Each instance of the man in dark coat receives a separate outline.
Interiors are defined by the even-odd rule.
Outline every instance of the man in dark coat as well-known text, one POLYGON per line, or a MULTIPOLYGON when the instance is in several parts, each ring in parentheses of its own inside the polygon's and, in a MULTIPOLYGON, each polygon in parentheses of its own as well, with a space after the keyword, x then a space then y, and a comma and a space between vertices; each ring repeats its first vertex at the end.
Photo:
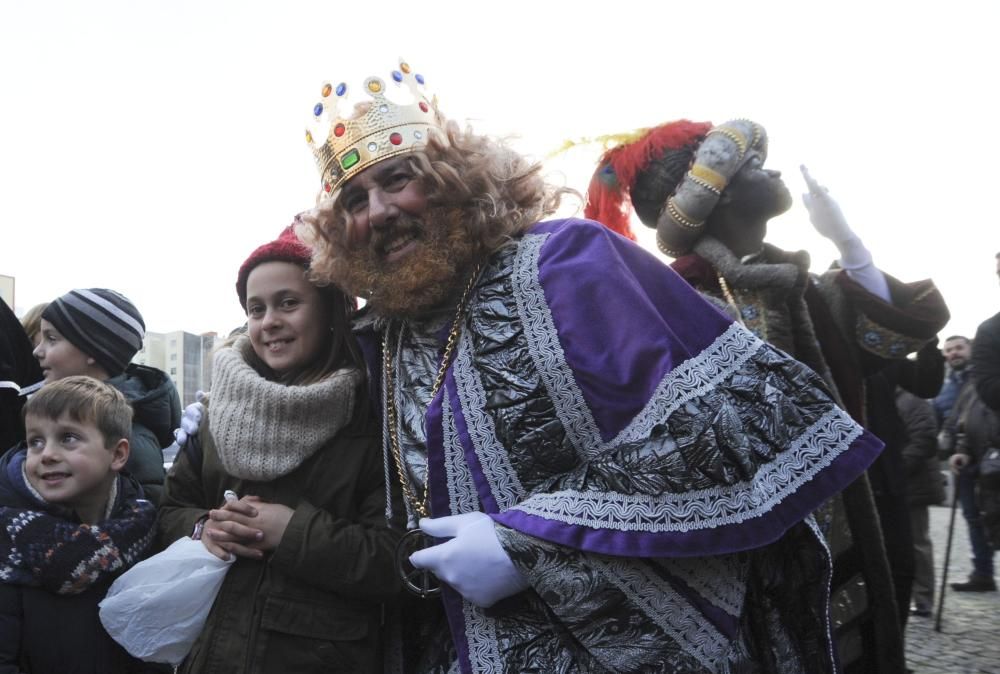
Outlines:
MULTIPOLYGON (((866 422, 866 380, 928 342, 947 321, 948 311, 931 280, 905 284, 882 273, 829 194, 803 170, 810 192, 803 197, 817 231, 838 246, 839 263, 819 278, 809 274, 809 253, 784 251, 764 242, 768 220, 790 209, 792 199, 778 172, 762 167, 767 154, 767 135, 762 126, 747 120, 735 120, 718 126, 681 120, 648 130, 632 142, 616 146, 604 155, 588 191, 587 215, 629 236, 627 196, 643 224, 656 229, 660 251, 677 258, 672 267, 696 288, 717 301, 757 335, 806 364, 826 380, 848 412, 860 423, 866 422)), ((876 510, 869 479, 862 477, 837 499, 828 536, 834 556, 833 613, 844 671, 901 672, 905 669, 899 611, 889 567, 879 519, 889 514, 876 510)), ((909 531, 905 520, 889 524, 895 530, 909 531)), ((884 388, 889 406, 892 402, 892 387, 884 388)))
MULTIPOLYGON (((967 581, 951 584, 956 591, 990 592, 996 590, 994 556, 995 547, 1000 540, 1000 495, 993 489, 982 489, 978 479, 978 463, 987 452, 1000 447, 1000 341, 1000 312, 979 325, 973 345, 972 356, 973 377, 962 389, 946 428, 952 429, 956 439, 955 452, 950 459, 952 470, 957 473, 956 486, 964 517, 967 522, 971 547, 973 552, 973 570, 967 581)), ((996 256, 997 273, 1000 278, 1000 252, 996 256)))
POLYGON ((937 458, 937 426, 933 410, 930 403, 899 386, 897 390, 896 405, 906 433, 906 443, 902 450, 902 454, 914 554, 914 580, 912 593, 913 605, 911 612, 917 616, 929 616, 933 607, 934 591, 934 569, 933 546, 929 533, 929 506, 940 504, 944 499, 944 488, 937 458))
MULTIPOLYGON (((983 322, 978 328, 974 342, 973 359, 977 391, 983 403, 993 410, 1000 412, 1000 313, 997 314, 983 322)), ((997 274, 1000 279, 1000 253, 996 253, 997 274)))

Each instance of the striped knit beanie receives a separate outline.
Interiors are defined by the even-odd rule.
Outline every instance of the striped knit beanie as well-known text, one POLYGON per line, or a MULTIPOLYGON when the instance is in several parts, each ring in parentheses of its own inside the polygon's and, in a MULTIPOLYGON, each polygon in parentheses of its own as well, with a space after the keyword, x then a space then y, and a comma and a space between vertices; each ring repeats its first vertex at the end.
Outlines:
POLYGON ((141 349, 146 328, 141 315, 133 304, 121 294, 107 289, 94 288, 90 289, 75 289, 50 303, 41 316, 53 325, 64 337, 81 351, 93 359, 112 377, 122 373, 135 354, 141 349))

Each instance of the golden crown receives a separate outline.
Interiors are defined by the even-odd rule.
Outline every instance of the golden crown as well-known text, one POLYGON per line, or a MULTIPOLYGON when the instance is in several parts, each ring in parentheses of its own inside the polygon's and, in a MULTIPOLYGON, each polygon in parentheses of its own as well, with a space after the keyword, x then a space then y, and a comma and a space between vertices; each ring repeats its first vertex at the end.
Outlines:
POLYGON ((412 151, 424 145, 431 129, 440 129, 442 125, 435 98, 429 98, 423 91, 424 77, 413 72, 409 64, 401 60, 398 69, 391 72, 391 80, 396 87, 408 87, 412 101, 403 105, 387 98, 386 83, 376 75, 365 79, 362 89, 372 100, 358 103, 353 109, 342 110, 347 104, 348 85, 341 81, 338 85, 327 81, 322 85, 320 101, 313 107, 313 125, 306 130, 306 141, 312 149, 321 175, 324 194, 331 197, 346 180, 371 165, 388 158, 412 151))

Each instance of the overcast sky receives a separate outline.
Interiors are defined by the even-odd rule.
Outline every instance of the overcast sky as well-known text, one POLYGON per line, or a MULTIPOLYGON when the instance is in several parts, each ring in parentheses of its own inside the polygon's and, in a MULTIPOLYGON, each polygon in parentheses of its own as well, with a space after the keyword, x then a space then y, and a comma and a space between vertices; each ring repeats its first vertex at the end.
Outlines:
MULTIPOLYGON (((170 0, 7 2, 0 5, 0 274, 15 275, 17 313, 76 287, 109 287, 123 292, 139 307, 150 331, 227 332, 244 320, 233 288, 238 267, 253 248, 277 235, 295 213, 311 205, 319 179, 302 134, 323 80, 346 81, 358 88, 365 74, 387 75, 402 54, 423 75, 446 113, 492 134, 517 134, 517 148, 540 158, 567 139, 623 131, 684 117, 717 122, 744 116, 765 124, 770 136, 769 166, 783 171, 794 195, 805 191, 796 167, 803 162, 832 192, 882 269, 904 280, 934 277, 953 310, 948 332, 968 333, 1000 308, 993 256, 1000 248, 996 203, 1000 133, 997 126, 998 11, 994 2, 537 2, 243 2, 170 0)), ((799 203, 771 225, 769 241, 784 248, 807 248, 818 271, 835 257, 834 247, 814 234, 799 203)), ((547 163, 551 180, 584 190, 600 148, 577 149, 547 163)))

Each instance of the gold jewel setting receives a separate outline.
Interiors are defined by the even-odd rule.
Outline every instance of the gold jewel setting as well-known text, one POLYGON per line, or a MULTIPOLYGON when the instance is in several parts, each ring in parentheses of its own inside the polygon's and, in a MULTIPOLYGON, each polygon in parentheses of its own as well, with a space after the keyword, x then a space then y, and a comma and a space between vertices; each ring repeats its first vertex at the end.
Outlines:
POLYGON ((344 182, 369 166, 385 159, 416 150, 426 143, 428 134, 442 128, 442 119, 437 109, 436 99, 427 96, 424 90, 424 76, 413 71, 407 62, 400 60, 398 68, 390 72, 389 81, 396 88, 408 90, 408 103, 398 103, 388 97, 386 81, 375 75, 364 80, 361 90, 366 97, 351 103, 349 97, 350 89, 345 82, 324 82, 321 88, 321 98, 313 107, 313 120, 305 132, 306 141, 312 150, 322 178, 323 197, 332 197, 344 182))

